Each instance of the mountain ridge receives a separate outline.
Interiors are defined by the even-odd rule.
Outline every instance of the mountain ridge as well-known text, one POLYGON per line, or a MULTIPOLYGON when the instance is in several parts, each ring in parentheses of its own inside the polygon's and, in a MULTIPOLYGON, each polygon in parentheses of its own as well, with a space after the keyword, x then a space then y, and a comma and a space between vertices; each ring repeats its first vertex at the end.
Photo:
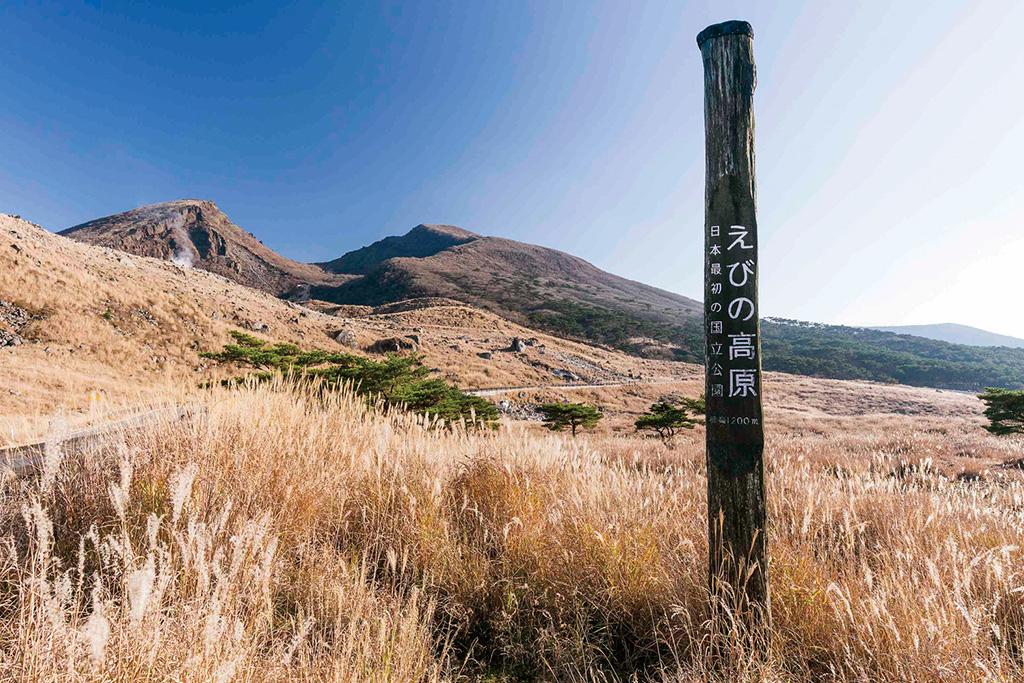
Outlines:
MULTIPOLYGON (((694 318, 703 316, 702 305, 695 300, 606 272, 579 257, 557 250, 498 237, 483 236, 461 231, 474 236, 423 256, 398 256, 378 262, 375 267, 361 271, 363 279, 353 279, 339 285, 314 287, 311 292, 316 298, 343 303, 378 305, 391 300, 427 296, 455 298, 501 313, 521 322, 543 320, 545 315, 559 313, 546 307, 551 302, 568 302, 613 309, 627 300, 645 308, 651 322, 671 323, 681 317, 694 318)), ((364 248, 371 250, 387 243, 393 245, 414 235, 415 229, 400 238, 386 238, 364 248)), ((343 262, 347 255, 335 262, 343 262)))
MULTIPOLYGON (((609 273, 580 258, 554 249, 476 233, 452 225, 420 224, 403 235, 387 237, 320 264, 303 264, 278 256, 232 223, 210 202, 206 213, 250 237, 239 246, 239 253, 254 255, 262 277, 247 279, 237 266, 229 269, 216 259, 199 260, 197 266, 292 300, 316 300, 338 305, 375 306, 416 298, 447 298, 476 306, 519 324, 562 337, 622 350, 641 357, 704 363, 703 305, 698 301, 609 273)), ((960 345, 863 328, 804 323, 767 318, 762 321, 762 345, 765 369, 825 378, 856 379, 973 391, 987 386, 1024 387, 1024 349, 992 349, 960 345)), ((86 224, 64 235, 149 256, 147 241, 131 238, 142 229, 151 231, 153 207, 142 208, 142 221, 133 211, 86 224), (141 223, 133 231, 132 220, 141 223)), ((166 222, 157 221, 163 259, 172 243, 166 222)))
POLYGON ((329 272, 335 273, 364 275, 388 259, 407 257, 421 258, 431 256, 445 249, 478 239, 482 236, 455 226, 439 224, 419 224, 402 236, 389 236, 365 246, 346 253, 333 260, 315 264, 329 272))
POLYGON ((992 332, 976 327, 955 323, 937 323, 931 324, 892 326, 871 326, 870 329, 889 332, 901 335, 909 335, 970 346, 1018 348, 1024 348, 1024 339, 992 332))

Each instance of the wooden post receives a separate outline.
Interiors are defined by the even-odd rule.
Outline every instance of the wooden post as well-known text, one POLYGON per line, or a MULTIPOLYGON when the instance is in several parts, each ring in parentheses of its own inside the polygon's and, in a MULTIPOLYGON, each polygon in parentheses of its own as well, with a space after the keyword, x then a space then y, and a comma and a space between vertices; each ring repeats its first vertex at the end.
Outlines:
POLYGON ((761 353, 758 305, 758 258, 755 198, 753 94, 756 80, 751 25, 740 20, 709 26, 697 36, 704 67, 706 158, 705 295, 706 434, 709 540, 709 576, 714 615, 722 616, 719 608, 727 608, 747 630, 769 620, 768 571, 766 549, 766 508, 763 459, 764 450, 761 379, 761 353))

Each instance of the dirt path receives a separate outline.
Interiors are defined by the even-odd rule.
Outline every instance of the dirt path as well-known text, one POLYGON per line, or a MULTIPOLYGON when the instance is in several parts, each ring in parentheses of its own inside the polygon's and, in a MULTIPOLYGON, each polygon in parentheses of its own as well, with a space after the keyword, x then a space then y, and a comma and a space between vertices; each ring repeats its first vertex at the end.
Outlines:
MULTIPOLYGON (((49 438, 32 444, 0 448, 0 470, 9 469, 19 477, 37 470, 41 467, 48 443, 58 445, 66 451, 87 447, 110 435, 165 420, 185 419, 198 412, 195 406, 163 406, 98 425, 49 438)), ((627 386, 646 386, 674 384, 685 380, 678 378, 649 381, 636 380, 620 382, 576 383, 499 387, 465 390, 465 393, 481 397, 496 396, 512 392, 550 390, 577 390, 627 386)))
POLYGON ((675 384, 686 380, 682 378, 668 380, 612 382, 577 384, 570 383, 566 384, 552 384, 528 386, 502 387, 465 390, 465 393, 481 397, 494 396, 516 391, 536 391, 552 389, 574 390, 610 387, 631 386, 635 385, 644 386, 668 384, 675 384))
POLYGON ((119 432, 140 427, 164 420, 179 420, 195 415, 200 409, 195 406, 182 406, 174 405, 154 408, 119 419, 95 426, 63 434, 58 434, 36 443, 0 449, 0 470, 9 469, 18 477, 37 470, 41 467, 48 445, 60 447, 66 451, 83 448, 96 443, 103 438, 119 432))

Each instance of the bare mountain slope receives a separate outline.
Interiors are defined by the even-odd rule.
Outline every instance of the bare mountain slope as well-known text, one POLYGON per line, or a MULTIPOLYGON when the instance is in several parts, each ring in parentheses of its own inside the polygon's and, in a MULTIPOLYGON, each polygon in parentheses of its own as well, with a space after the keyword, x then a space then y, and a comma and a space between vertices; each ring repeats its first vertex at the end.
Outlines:
MULTIPOLYGON (((198 269, 69 240, 23 220, 0 214, 0 398, 0 420, 18 413, 85 408, 97 393, 115 401, 144 401, 182 384, 194 387, 217 371, 199 356, 200 351, 219 349, 231 330, 245 330, 269 339, 292 342, 308 347, 379 355, 389 348, 387 341, 411 341, 438 375, 466 388, 477 388, 593 382, 691 378, 699 375, 697 366, 647 360, 539 333, 489 313, 450 300, 434 299, 393 303, 376 309, 338 308, 328 315, 198 269)), ((0 447, 9 435, 0 432, 0 447)))
POLYGON ((138 255, 176 261, 181 265, 192 266, 218 274, 250 287, 281 296, 296 294, 308 283, 338 284, 347 278, 328 273, 315 265, 297 262, 282 256, 263 245, 258 239, 235 224, 210 200, 179 200, 140 207, 126 212, 98 219, 64 230, 60 234, 86 243, 113 248, 138 255))
MULTIPOLYGON (((701 304, 691 299, 607 273, 582 259, 556 250, 501 238, 477 236, 467 231, 449 232, 445 236, 460 241, 426 254, 425 232, 436 226, 419 226, 402 237, 390 237, 324 265, 332 270, 362 275, 338 286, 318 286, 311 289, 315 298, 342 303, 373 305, 416 297, 447 297, 476 305, 525 324, 532 324, 579 338, 584 338, 636 350, 650 342, 651 333, 668 325, 691 325, 694 336, 699 336, 701 304)), ((437 236, 430 242, 435 248, 445 241, 437 236)), ((699 356, 682 354, 682 358, 697 361, 699 356)))
POLYGON ((421 258, 431 256, 448 248, 478 239, 479 235, 454 226, 420 224, 403 236, 390 236, 372 244, 350 252, 335 260, 317 265, 332 273, 367 274, 388 259, 402 257, 412 257, 421 258))
MULTIPOLYGON (((526 325, 565 337, 604 344, 646 357, 702 362, 704 338, 702 305, 694 300, 610 274, 581 259, 555 250, 495 237, 479 237, 463 231, 458 235, 468 240, 421 256, 383 257, 391 253, 413 254, 423 239, 422 226, 400 238, 387 238, 358 252, 377 255, 378 266, 368 267, 372 259, 360 260, 358 277, 340 285, 312 287, 314 298, 345 304, 375 305, 415 297, 444 297, 470 303, 526 325)), ((862 379, 972 391, 987 386, 1024 387, 1024 349, 990 349, 953 344, 871 330, 766 318, 761 326, 765 369, 841 379, 862 379)), ((346 256, 333 262, 335 269, 351 262, 346 256)))

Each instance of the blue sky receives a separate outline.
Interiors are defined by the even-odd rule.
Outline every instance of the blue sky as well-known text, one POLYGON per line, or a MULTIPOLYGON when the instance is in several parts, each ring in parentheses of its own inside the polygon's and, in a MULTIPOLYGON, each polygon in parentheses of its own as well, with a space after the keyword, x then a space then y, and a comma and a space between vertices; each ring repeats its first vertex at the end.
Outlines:
POLYGON ((702 288, 703 163, 702 73, 694 35, 708 24, 739 17, 753 23, 759 80, 756 98, 762 309, 768 315, 853 324, 959 322, 1024 337, 1020 258, 1024 251, 1024 51, 1019 49, 1024 3, 1012 1, 909 3, 866 2, 614 2, 218 3, 7 3, 0 5, 0 211, 18 213, 54 230, 146 203, 185 197, 212 198, 237 222, 277 250, 299 260, 323 260, 422 222, 441 222, 566 250, 616 273, 697 298, 702 288))

